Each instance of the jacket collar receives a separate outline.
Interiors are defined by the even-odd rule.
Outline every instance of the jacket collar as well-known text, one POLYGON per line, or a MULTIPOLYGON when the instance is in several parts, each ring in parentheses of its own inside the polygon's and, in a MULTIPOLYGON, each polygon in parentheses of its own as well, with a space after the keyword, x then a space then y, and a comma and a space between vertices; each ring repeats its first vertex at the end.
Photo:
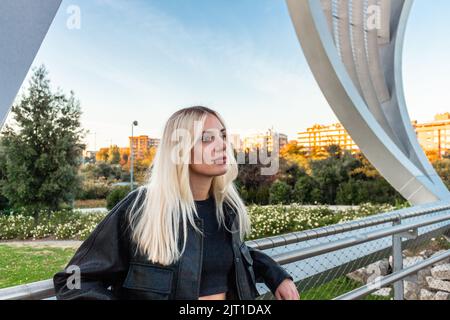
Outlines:
MULTIPOLYGON (((227 203, 223 202, 223 203, 222 207, 225 215, 225 221, 229 229, 230 228, 231 229, 236 217, 236 213, 234 209, 227 203)), ((196 216, 194 216, 194 221, 195 221, 200 224, 200 223, 204 220, 196 216)))

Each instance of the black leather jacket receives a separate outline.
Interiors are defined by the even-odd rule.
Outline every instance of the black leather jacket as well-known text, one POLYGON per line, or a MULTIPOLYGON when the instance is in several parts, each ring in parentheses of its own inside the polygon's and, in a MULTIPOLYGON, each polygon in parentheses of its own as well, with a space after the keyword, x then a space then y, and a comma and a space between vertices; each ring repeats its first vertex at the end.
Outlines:
MULTIPOLYGON (((105 218, 82 244, 64 270, 55 274, 53 279, 57 299, 195 299, 199 298, 203 240, 199 234, 189 225, 186 247, 186 251, 176 263, 166 266, 149 262, 145 257, 136 252, 136 247, 130 237, 130 230, 126 212, 136 197, 138 190, 134 190, 113 208, 105 218), (68 282, 74 284, 72 273, 67 271, 69 266, 77 266, 79 271, 81 288, 69 289, 68 282)), ((227 299, 238 300, 248 300, 255 299, 259 294, 255 286, 255 282, 264 282, 273 294, 284 279, 292 278, 282 267, 266 254, 250 247, 240 240, 239 232, 233 232, 232 236, 234 259, 233 280, 227 295, 227 299)), ((228 226, 237 231, 237 224, 236 213, 228 206, 224 204, 224 208, 230 214, 226 214, 228 226)), ((195 218, 197 226, 202 230, 202 219, 195 218)), ((180 239, 184 238, 180 233, 180 239)))

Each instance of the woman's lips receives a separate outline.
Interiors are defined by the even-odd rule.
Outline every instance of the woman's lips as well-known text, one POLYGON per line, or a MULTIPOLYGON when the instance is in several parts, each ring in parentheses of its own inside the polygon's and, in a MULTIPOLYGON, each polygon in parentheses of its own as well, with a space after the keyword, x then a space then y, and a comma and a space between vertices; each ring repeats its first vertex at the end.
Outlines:
POLYGON ((214 163, 219 164, 225 164, 227 160, 227 157, 225 156, 218 158, 213 161, 214 163), (216 162, 221 162, 219 163, 216 162))

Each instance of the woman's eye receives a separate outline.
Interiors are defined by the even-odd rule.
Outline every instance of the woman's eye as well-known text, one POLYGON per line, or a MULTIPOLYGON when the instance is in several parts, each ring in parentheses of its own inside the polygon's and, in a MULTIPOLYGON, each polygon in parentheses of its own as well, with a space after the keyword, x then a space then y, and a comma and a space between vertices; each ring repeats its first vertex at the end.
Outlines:
MULTIPOLYGON (((211 142, 215 141, 216 135, 217 134, 205 133, 202 137, 202 142, 211 142)), ((220 135, 220 137, 223 139, 221 140, 226 140, 227 138, 227 134, 222 132, 220 135)))
POLYGON ((202 141, 205 142, 210 142, 214 141, 214 136, 212 135, 203 135, 202 141))

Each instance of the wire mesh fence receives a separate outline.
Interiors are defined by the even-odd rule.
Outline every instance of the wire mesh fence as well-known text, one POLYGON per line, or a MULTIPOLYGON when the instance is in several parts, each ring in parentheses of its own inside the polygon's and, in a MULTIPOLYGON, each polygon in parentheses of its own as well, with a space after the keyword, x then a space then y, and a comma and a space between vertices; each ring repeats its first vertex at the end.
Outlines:
MULTIPOLYGON (((324 300, 333 299, 369 283, 376 286, 379 279, 396 271, 393 255, 393 247, 394 235, 389 235, 370 241, 363 241, 356 245, 347 246, 343 248, 321 251, 316 255, 309 253, 307 257, 284 265, 287 271, 292 275, 303 300, 324 300)), ((300 252, 326 246, 332 248, 334 244, 350 239, 364 238, 366 234, 371 234, 391 228, 396 225, 425 224, 413 232, 401 233, 402 257, 403 269, 411 266, 443 251, 450 249, 449 239, 450 219, 442 219, 438 222, 431 224, 426 223, 431 219, 448 218, 449 210, 443 206, 435 208, 411 208, 388 214, 375 218, 381 221, 389 221, 383 223, 372 225, 365 219, 361 220, 361 226, 369 226, 342 232, 324 232, 324 228, 309 231, 306 237, 301 233, 297 233, 294 237, 307 239, 302 241, 277 246, 262 250, 275 258, 292 251, 300 252), (397 213, 399 219, 395 219, 397 213)), ((446 291, 441 291, 438 285, 429 285, 433 278, 431 273, 433 265, 417 273, 402 280, 404 299, 413 300, 435 297, 438 292, 444 298, 446 291)), ((363 299, 384 300, 394 299, 394 293, 393 284, 386 287, 380 287, 374 292, 363 299)), ((258 299, 274 299, 274 297, 264 284, 258 284, 258 290, 261 294, 258 299)), ((333 226, 333 228, 345 230, 349 223, 333 226)), ((435 264, 439 265, 450 263, 450 259, 435 264)), ((293 239, 292 235, 284 235, 284 239, 293 239)), ((279 243, 281 237, 277 237, 279 243)))

